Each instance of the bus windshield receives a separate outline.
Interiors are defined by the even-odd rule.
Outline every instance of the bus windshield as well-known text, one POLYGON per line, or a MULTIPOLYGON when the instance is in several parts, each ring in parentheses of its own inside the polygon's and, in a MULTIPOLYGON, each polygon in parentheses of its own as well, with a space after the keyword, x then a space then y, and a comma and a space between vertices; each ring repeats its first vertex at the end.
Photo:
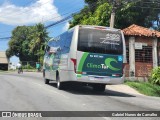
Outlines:
POLYGON ((113 31, 105 30, 93 29, 85 28, 81 28, 79 29, 78 46, 78 51, 89 52, 94 53, 111 54, 123 54, 123 49, 122 36, 120 31, 113 31))

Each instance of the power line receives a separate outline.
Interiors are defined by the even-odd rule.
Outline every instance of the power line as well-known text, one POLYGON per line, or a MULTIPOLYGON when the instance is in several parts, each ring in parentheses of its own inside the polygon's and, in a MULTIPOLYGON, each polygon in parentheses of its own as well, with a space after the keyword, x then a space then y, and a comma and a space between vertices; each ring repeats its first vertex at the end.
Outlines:
POLYGON ((8 33, 12 31, 1 31, 0 34, 4 33, 8 33))
MULTIPOLYGON (((47 26, 44 27, 47 29, 53 26, 65 21, 71 18, 73 18, 71 17, 79 12, 80 11, 75 11, 77 12, 72 13, 68 16, 58 21, 51 24, 47 26)), ((2 40, 6 39, 10 39, 12 37, 4 37, 0 38, 0 39, 4 39, 2 40)), ((97 2, 93 2, 95 3, 92 3, 91 7, 90 5, 91 8, 95 6, 97 2)), ((33 32, 34 32, 34 31, 33 30, 33 32)))
MULTIPOLYGON (((74 12, 71 13, 67 12, 61 15, 65 16, 65 15, 77 13, 82 9, 80 8, 74 11, 76 12, 72 13, 74 12)), ((53 19, 59 18, 60 16, 56 17, 54 17, 43 22, 44 23, 53 19)))
MULTIPOLYGON (((80 1, 76 2, 78 1, 74 2, 71 3, 73 4, 69 4, 70 6, 64 7, 63 6, 64 11, 69 10, 71 10, 77 6, 80 1), (70 7, 73 6, 75 7, 70 7), (68 10, 68 8, 69 8, 69 9, 68 10)), ((49 18, 49 19, 44 21, 43 23, 54 19, 57 18, 61 18, 62 15, 66 15, 66 13, 62 14, 61 15, 61 16, 49 18)), ((0 34, 3 33, 8 33, 12 31, 4 31, 6 32, 2 31, 4 32, 0 32, 0 34)), ((52 16, 53 16, 58 14, 52 14, 52 16)), ((48 16, 45 16, 42 18, 46 17, 48 16)), ((78 8, 81 9, 83 8, 78 8)), ((47 1, 47 3, 48 3, 48 2, 47 1)), ((22 13, 23 13, 23 12, 22 11, 22 13)), ((27 13, 27 12, 26 11, 26 13, 27 13)), ((55 13, 55 12, 54 11, 54 13, 55 13)), ((12 15, 13 15, 13 14, 12 13, 12 15)))
MULTIPOLYGON (((69 10, 71 10, 62 14, 60 15, 62 16, 53 17, 49 19, 44 21, 43 23, 47 22, 48 21, 52 20, 56 18, 59 18, 64 15, 71 14, 69 13, 73 11, 74 10, 71 9, 75 7, 77 6, 75 6, 70 9, 66 9, 69 10)), ((74 11, 79 11, 83 8, 79 8, 75 10, 74 11)))
MULTIPOLYGON (((50 25, 47 26, 53 26, 57 24, 62 23, 60 22, 64 20, 62 18, 62 20, 56 22, 50 25)), ((64 19, 69 18, 67 19, 71 18, 72 15, 65 17, 64 19)), ((1 39, 5 39, 10 38, 12 37, 4 37, 0 38, 1 39)), ((52 19, 54 19, 60 17, 60 16, 52 18, 48 20, 46 20, 48 21, 52 19)), ((140 7, 142 8, 150 8, 148 7, 140 7)), ((94 2, 93 4, 97 3, 98 2, 94 2)), ((135 7, 139 7, 140 6, 133 6, 135 7)), ((70 13, 66 13, 64 15, 68 14, 70 13)), ((158 9, 160 8, 156 8, 154 9, 158 9)), ((47 1, 45 4, 48 3, 47 1)), ((136 2, 138 2, 137 0, 136 2)), ((148 1, 147 3, 149 3, 148 1)), ((40 6, 42 6, 41 4, 40 6)), ((132 1, 133 0, 131 0, 131 1, 132 1)), ((92 5, 92 7, 93 7, 93 6, 92 5)), ((46 21, 45 21, 45 22, 46 22, 46 21)))
POLYGON ((6 39, 10 39, 12 37, 4 37, 0 38, 0 39, 5 40, 6 39))
MULTIPOLYGON (((46 25, 46 29, 51 27, 62 22, 66 21, 68 19, 72 18, 72 16, 76 14, 81 10, 79 10, 73 13, 61 20, 53 23, 47 26, 46 25)), ((97 2, 93 2, 95 3, 92 3, 91 7, 90 5, 91 8, 95 6, 97 2)))
MULTIPOLYGON (((47 29, 53 26, 62 22, 66 21, 66 20, 71 18, 73 14, 70 14, 70 15, 58 21, 47 26, 45 26, 45 29, 47 29)), ((3 40, 8 40, 12 37, 1 37, 0 39, 3 40)), ((34 33, 36 31, 31 32, 34 33)))
POLYGON ((47 29, 55 25, 67 20, 68 19, 72 18, 72 15, 70 15, 66 17, 61 20, 51 24, 45 27, 47 29))
MULTIPOLYGON (((77 10, 75 11, 77 12, 69 13, 65 13, 62 15, 66 15, 71 14, 69 16, 65 17, 62 19, 56 22, 49 25, 45 27, 46 29, 50 27, 48 26, 52 26, 58 24, 62 21, 62 22, 70 18, 72 18, 72 14, 73 15, 79 12, 81 10, 79 9, 77 10)), ((10 39, 12 37, 1 37, 0 39, 6 40, 4 39, 10 39)), ((55 17, 51 19, 56 19, 60 17, 59 15, 58 17, 55 17)))
MULTIPOLYGON (((76 2, 78 1, 74 2, 71 2, 75 4, 70 4, 69 9, 68 9, 68 5, 67 7, 63 7, 65 12, 67 10, 73 10, 72 9, 77 6, 80 1, 76 2), (74 6, 74 7, 70 7, 70 6, 74 6)), ((60 14, 60 16, 50 18, 47 20, 43 21, 43 23, 44 23, 51 20, 58 18, 61 18, 62 15, 67 15, 65 14, 70 13, 68 12, 66 13, 60 14)), ((52 14, 52 16, 57 15, 56 10, 54 13, 56 14, 52 14)), ((46 17, 48 16, 43 16, 42 19, 45 17, 46 17)), ((80 7, 79 9, 81 9, 80 7)))

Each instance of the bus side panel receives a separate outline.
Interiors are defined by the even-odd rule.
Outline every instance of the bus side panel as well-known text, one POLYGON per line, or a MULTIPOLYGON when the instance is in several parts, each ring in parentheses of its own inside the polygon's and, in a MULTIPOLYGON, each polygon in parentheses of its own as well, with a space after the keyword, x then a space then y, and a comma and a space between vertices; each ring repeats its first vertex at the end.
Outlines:
POLYGON ((52 64, 52 59, 50 55, 47 53, 46 52, 44 59, 44 63, 45 77, 46 79, 50 79, 51 77, 50 76, 50 72, 52 68, 51 67, 53 63, 52 64))
POLYGON ((61 57, 58 70, 60 78, 61 83, 62 82, 68 80, 69 80, 68 75, 68 53, 66 54, 62 54, 61 57))
POLYGON ((56 76, 55 71, 56 68, 55 63, 56 65, 55 60, 55 54, 53 53, 48 55, 50 56, 47 58, 49 58, 48 61, 48 72, 49 72, 48 76, 49 78, 47 79, 54 80, 55 80, 55 74, 56 76))
POLYGON ((68 61, 69 59, 67 58, 71 58, 68 56, 71 54, 69 54, 71 46, 71 44, 73 36, 74 30, 69 30, 71 31, 67 31, 66 34, 63 35, 63 39, 62 37, 64 43, 65 43, 63 47, 62 45, 63 49, 62 47, 63 50, 61 52, 60 62, 59 67, 60 70, 68 71, 69 70, 68 67, 68 61))
POLYGON ((68 33, 67 37, 65 41, 65 45, 62 55, 61 53, 60 65, 59 63, 59 68, 58 72, 59 70, 60 79, 62 82, 65 81, 72 81, 73 79, 72 74, 75 74, 74 69, 74 65, 72 61, 70 60, 73 58, 77 58, 73 56, 76 56, 76 48, 77 50, 76 45, 77 47, 76 39, 78 36, 77 37, 78 33, 76 36, 76 29, 75 29, 71 31, 68 31, 68 33))
POLYGON ((64 54, 62 54, 60 59, 58 60, 60 60, 59 63, 59 69, 62 70, 66 71, 68 68, 68 53, 64 54))
MULTIPOLYGON (((78 34, 78 30, 79 26, 76 26, 75 29, 72 40, 70 48, 70 50, 69 54, 70 58, 76 59, 77 53, 76 54, 77 50, 78 34)), ((74 67, 72 65, 73 65, 73 62, 70 61, 69 64, 71 63, 72 64, 70 67, 69 65, 70 68, 68 69, 74 70, 74 67)))
POLYGON ((49 72, 47 68, 47 61, 48 63, 47 57, 48 59, 47 53, 45 53, 43 65, 43 69, 45 73, 45 76, 43 76, 47 79, 49 79, 49 72))
POLYGON ((66 76, 69 76, 65 78, 66 81, 70 81, 78 79, 76 77, 75 69, 76 65, 75 65, 77 61, 76 62, 77 56, 77 46, 78 34, 78 30, 79 26, 76 26, 74 30, 72 39, 70 49, 68 56, 68 70, 66 74, 66 76))
POLYGON ((60 61, 59 57, 59 53, 52 53, 52 55, 50 56, 51 66, 50 70, 51 68, 50 73, 50 79, 52 80, 56 80, 56 70, 58 69, 59 63, 59 59, 60 61))

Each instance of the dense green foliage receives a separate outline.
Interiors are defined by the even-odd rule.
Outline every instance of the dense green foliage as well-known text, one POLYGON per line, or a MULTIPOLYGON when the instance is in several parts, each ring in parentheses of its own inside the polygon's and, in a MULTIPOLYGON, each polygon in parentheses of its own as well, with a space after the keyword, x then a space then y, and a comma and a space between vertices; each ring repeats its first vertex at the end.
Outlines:
POLYGON ((46 39, 48 39, 48 34, 45 29, 43 24, 40 23, 34 26, 19 26, 15 28, 12 32, 12 36, 9 42, 9 49, 6 50, 6 53, 8 57, 15 56, 19 57, 20 61, 36 61, 34 62, 40 61, 42 64, 42 59, 44 52, 45 51, 41 49, 45 47, 44 46, 46 39))
MULTIPOLYGON (((123 4, 120 8, 117 9, 116 14, 116 23, 115 27, 120 28, 125 28, 131 25, 131 24, 135 24, 146 27, 154 27, 153 25, 153 21, 157 21, 158 23, 158 16, 160 9, 156 9, 160 7, 160 4, 156 3, 158 2, 153 2, 156 0, 151 0, 145 1, 147 0, 142 0, 136 1, 136 0, 132 2, 128 2, 124 3, 123 4)), ((127 0, 123 0, 121 1, 125 1, 127 0)))
POLYGON ((34 34, 31 34, 31 41, 29 45, 30 49, 30 53, 31 52, 38 57, 38 60, 41 64, 43 61, 44 51, 45 45, 45 41, 47 41, 48 37, 49 39, 48 34, 45 28, 44 29, 44 25, 39 23, 40 24, 38 24, 34 27, 35 31, 34 34))
POLYGON ((142 82, 134 81, 136 82, 130 81, 126 81, 125 84, 130 86, 131 87, 135 89, 141 93, 145 95, 151 96, 155 96, 160 97, 160 86, 152 84, 148 82, 142 82))
POLYGON ((156 67, 158 68, 154 68, 152 71, 151 76, 149 80, 150 83, 160 85, 160 67, 156 67))
POLYGON ((37 69, 35 67, 30 65, 29 63, 28 65, 26 65, 22 66, 22 69, 37 69))
POLYGON ((9 48, 6 52, 8 57, 10 57, 14 55, 20 58, 21 61, 27 60, 25 61, 32 59, 32 60, 36 59, 30 56, 29 48, 30 38, 29 39, 30 35, 30 34, 33 29, 33 27, 21 26, 19 26, 15 28, 12 32, 12 36, 10 41, 9 42, 9 48))
MULTIPOLYGON (((153 0, 147 0, 149 1, 143 0, 115 0, 117 1, 115 4, 114 8, 116 9, 115 13, 116 13, 115 23, 115 27, 118 28, 122 29, 127 27, 133 24, 135 24, 146 27, 153 27, 153 21, 159 21, 158 16, 160 4, 159 4, 153 0)), ((87 5, 82 9, 80 13, 76 14, 73 19, 70 23, 70 27, 72 27, 79 24, 84 25, 96 25, 109 26, 110 19, 111 13, 113 6, 113 1, 111 0, 85 0, 85 1, 87 5)))

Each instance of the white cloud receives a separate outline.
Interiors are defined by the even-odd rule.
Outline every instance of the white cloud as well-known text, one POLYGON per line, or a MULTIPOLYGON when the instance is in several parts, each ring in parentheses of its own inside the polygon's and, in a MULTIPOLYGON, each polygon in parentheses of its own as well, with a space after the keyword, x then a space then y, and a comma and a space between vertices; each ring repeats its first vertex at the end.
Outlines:
POLYGON ((37 0, 36 2, 28 6, 22 7, 18 6, 14 6, 16 5, 7 2, 1 5, 0 8, 0 22, 5 24, 12 25, 21 25, 35 23, 47 21, 56 21, 61 19, 62 18, 60 14, 59 15, 58 10, 54 5, 54 0, 37 0))
POLYGON ((69 22, 67 22, 64 26, 62 30, 64 32, 68 30, 69 26, 69 22))

